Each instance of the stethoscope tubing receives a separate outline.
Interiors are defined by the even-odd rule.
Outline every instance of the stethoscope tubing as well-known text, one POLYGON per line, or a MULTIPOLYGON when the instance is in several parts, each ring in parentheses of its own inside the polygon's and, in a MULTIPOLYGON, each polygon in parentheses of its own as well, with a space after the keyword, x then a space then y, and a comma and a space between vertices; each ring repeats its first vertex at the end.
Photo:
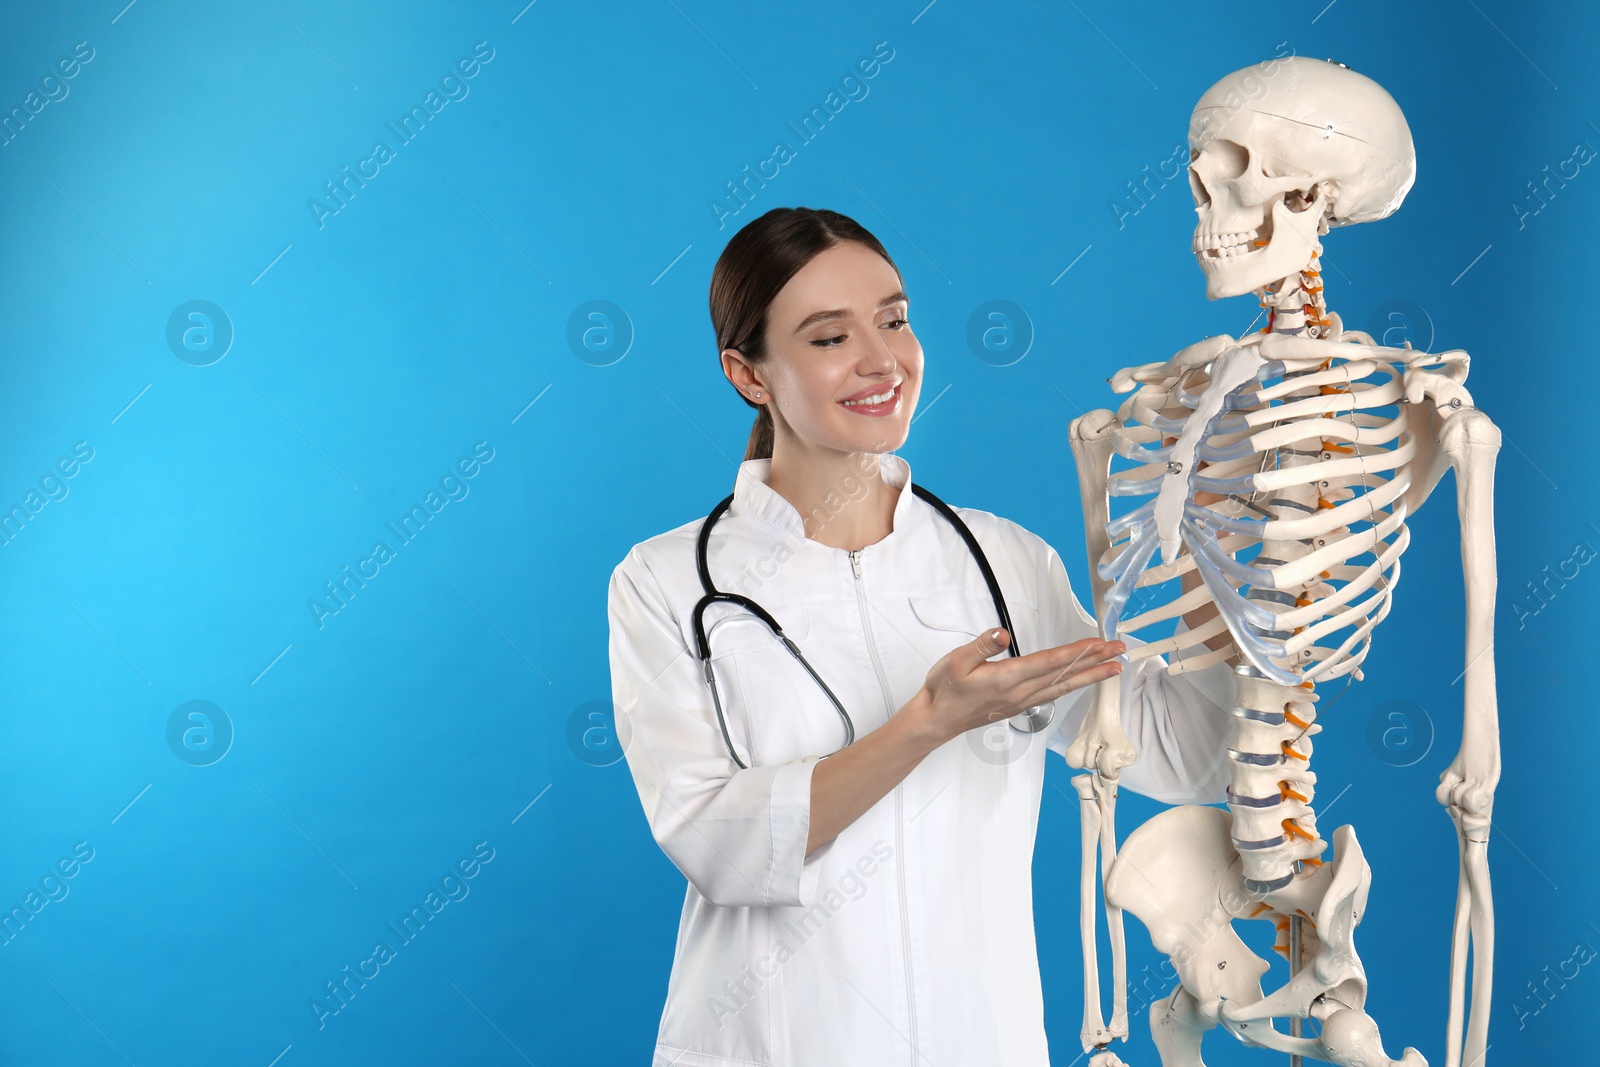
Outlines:
MULTIPOLYGON (((709 636, 704 624, 704 612, 713 603, 724 602, 738 605, 758 618, 805 669, 827 696, 844 722, 847 746, 856 739, 853 721, 837 697, 770 613, 752 598, 736 593, 718 591, 711 579, 708 562, 710 530, 731 505, 734 497, 731 493, 714 507, 702 525, 696 542, 696 566, 705 595, 694 606, 692 620, 697 652, 711 694, 720 729, 729 752, 740 768, 747 768, 734 749, 712 668, 709 636)), ((951 523, 968 547, 989 589, 1001 625, 1008 634, 1007 652, 1013 657, 1021 655, 1002 591, 984 552, 969 528, 949 506, 921 485, 911 483, 911 490, 936 509, 951 523)), ((1022 733, 1036 733, 1048 727, 1057 712, 1052 702, 1050 716, 1040 723, 1032 708, 1018 714, 1028 722, 1028 728, 1019 727, 1013 718, 1008 721, 1012 729, 1022 733)))

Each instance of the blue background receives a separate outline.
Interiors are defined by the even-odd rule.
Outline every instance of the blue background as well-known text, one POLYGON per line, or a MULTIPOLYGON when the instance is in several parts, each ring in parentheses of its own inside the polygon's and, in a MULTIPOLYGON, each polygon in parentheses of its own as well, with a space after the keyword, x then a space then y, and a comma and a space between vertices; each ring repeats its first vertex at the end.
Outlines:
MULTIPOLYGON (((1337 0, 1329 5, 813 3, 776 8, 692 0, 615 3, 111 2, 3 7, 0 108, 15 109, 81 40, 94 54, 0 150, 4 210, 0 507, 51 498, 0 548, 5 828, 0 905, 16 908, 80 841, 93 855, 0 950, 0 1062, 38 1064, 646 1063, 663 1000, 685 882, 653 842, 607 723, 606 580, 632 544, 701 515, 730 490, 751 418, 719 373, 705 302, 711 266, 735 228, 775 205, 833 207, 878 233, 902 268, 928 365, 921 413, 902 455, 941 497, 1010 517, 1055 544, 1086 590, 1080 513, 1065 428, 1080 409, 1115 405, 1104 377, 1218 332, 1247 332, 1258 310, 1249 296, 1210 304, 1189 251, 1193 208, 1184 179, 1129 191, 1184 142, 1191 105, 1214 80, 1278 50, 1339 59, 1384 84, 1409 116, 1419 159, 1417 183, 1397 216, 1325 238, 1329 305, 1350 324, 1474 354, 1469 389, 1506 435, 1497 473, 1502 776, 1491 845, 1498 924, 1491 1062, 1577 1062, 1600 976, 1537 985, 1600 936, 1580 771, 1547 781, 1541 768, 1595 751, 1586 633, 1600 577, 1548 580, 1581 545, 1600 549, 1591 443, 1542 424, 1593 395, 1594 165, 1534 201, 1527 186, 1600 138, 1593 5, 1337 0), (321 1026, 311 1003, 442 882, 454 899, 321 1026), (810 144, 788 131, 881 41, 894 56, 810 144), (1016 303, 1028 354, 1014 363, 968 345, 968 320, 992 299, 1016 303), (482 41, 491 57, 408 144, 389 129, 482 41), (782 138, 796 154, 737 214, 710 205, 782 138), (382 540, 396 553, 340 606, 324 590, 382 540), (336 202, 324 190, 383 139, 394 155, 336 202), (387 529, 433 490, 438 511, 406 545, 387 529), (167 333, 197 299, 220 307, 184 347, 167 333), (585 345, 568 326, 590 300, 616 305, 585 345), (47 477, 79 441, 93 452, 67 479, 47 477), (450 477, 481 441, 493 459, 450 477), (477 846, 493 859, 447 880, 477 846)), ((1355 824, 1375 873, 1359 939, 1388 1052, 1413 1044, 1441 1064, 1456 846, 1432 789, 1459 742, 1462 590, 1450 475, 1413 524, 1395 607, 1357 684, 1324 712, 1316 759, 1323 830, 1355 824), (1398 747, 1372 743, 1373 723, 1405 726, 1398 747)), ((1037 925, 1054 1062, 1078 1061, 1077 818, 1065 764, 1051 759, 1036 860, 1037 925)), ((1160 970, 1141 927, 1129 923, 1132 978, 1160 970)), ((1276 1061, 1214 1036, 1209 1063, 1276 1061)), ((1123 1057, 1155 1063, 1142 1012, 1123 1057)), ((1123 833, 1157 808, 1126 797, 1123 833)))

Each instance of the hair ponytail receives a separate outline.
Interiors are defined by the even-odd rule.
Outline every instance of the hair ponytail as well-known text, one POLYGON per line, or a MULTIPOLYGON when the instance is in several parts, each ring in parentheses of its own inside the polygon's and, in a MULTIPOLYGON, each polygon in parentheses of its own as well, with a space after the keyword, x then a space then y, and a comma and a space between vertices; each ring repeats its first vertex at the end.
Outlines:
POLYGON ((746 460, 771 458, 773 453, 774 437, 774 424, 768 405, 758 405, 759 409, 753 424, 744 458, 746 460))

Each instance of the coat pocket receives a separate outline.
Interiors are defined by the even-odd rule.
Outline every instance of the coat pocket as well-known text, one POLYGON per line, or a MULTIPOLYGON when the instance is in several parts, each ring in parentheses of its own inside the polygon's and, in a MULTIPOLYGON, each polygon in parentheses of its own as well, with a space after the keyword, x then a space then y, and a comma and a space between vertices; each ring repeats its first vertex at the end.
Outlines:
MULTIPOLYGON (((836 708, 802 665, 758 617, 738 609, 720 618, 714 631, 708 631, 712 666, 721 695, 727 728, 738 756, 749 766, 769 766, 805 756, 830 754, 846 744, 845 728, 836 708)), ((812 636, 811 609, 803 603, 767 608, 786 636, 806 655, 807 638, 812 636)), ((825 669, 808 655, 808 660, 819 674, 825 669)))
MULTIPOLYGON (((956 638, 951 645, 974 640, 982 633, 999 626, 1001 621, 992 598, 974 596, 960 590, 947 590, 938 592, 912 595, 909 599, 913 613, 927 627, 947 633, 956 638)), ((1013 636, 1022 655, 1039 649, 1034 642, 1039 631, 1039 610, 1033 601, 1015 596, 1007 596, 1007 610, 1012 622, 1013 636)))
POLYGON ((999 623, 991 600, 979 600, 957 589, 938 592, 912 595, 909 599, 912 611, 923 624, 934 629, 965 635, 966 640, 972 640, 985 630, 999 623))
MULTIPOLYGON (((803 757, 829 755, 845 746, 850 737, 841 712, 822 685, 826 684, 842 704, 848 679, 828 677, 828 667, 838 657, 829 653, 825 633, 813 632, 803 607, 793 612, 775 616, 823 684, 781 643, 756 622, 746 629, 758 631, 757 640, 747 640, 728 656, 738 680, 739 702, 735 740, 746 762, 763 766, 784 763, 803 757)), ((860 709, 845 708, 845 713, 858 712, 850 717, 857 739, 862 735, 860 709)))
MULTIPOLYGON (((959 589, 914 595, 909 598, 913 613, 925 629, 919 639, 926 643, 923 653, 936 662, 960 644, 970 642, 1000 625, 1000 618, 992 597, 975 597, 959 589)), ((1035 746, 1033 734, 1012 729, 1007 721, 1017 709, 1008 705, 998 705, 991 711, 997 717, 986 726, 975 727, 964 734, 965 744, 951 749, 963 759, 975 758, 979 765, 990 767, 1026 766, 1021 761, 1035 746)), ((1019 653, 1035 651, 1028 643, 1038 631, 1037 609, 1032 601, 1008 598, 1007 605, 1019 653)), ((1003 651, 991 657, 991 662, 999 662, 1010 657, 1003 651)))
MULTIPOLYGON (((770 647, 782 649, 782 645, 763 621, 740 606, 723 602, 718 613, 714 617, 709 607, 706 616, 707 637, 713 662, 736 653, 755 651, 770 647)), ((811 627, 810 609, 804 602, 775 608, 763 605, 778 623, 786 636, 798 643, 809 634, 811 627)))

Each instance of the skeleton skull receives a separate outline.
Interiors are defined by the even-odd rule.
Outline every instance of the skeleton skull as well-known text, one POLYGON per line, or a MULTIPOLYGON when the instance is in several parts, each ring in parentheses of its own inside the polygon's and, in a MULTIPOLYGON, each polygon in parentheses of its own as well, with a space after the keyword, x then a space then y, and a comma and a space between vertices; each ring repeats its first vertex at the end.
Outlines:
POLYGON ((1379 84, 1335 62, 1292 56, 1233 72, 1208 89, 1196 105, 1190 121, 1190 181, 1199 217, 1192 246, 1206 279, 1208 299, 1233 296, 1261 288, 1307 267, 1317 240, 1329 227, 1381 219, 1397 209, 1415 179, 1415 156, 1409 129, 1397 104, 1379 84))

